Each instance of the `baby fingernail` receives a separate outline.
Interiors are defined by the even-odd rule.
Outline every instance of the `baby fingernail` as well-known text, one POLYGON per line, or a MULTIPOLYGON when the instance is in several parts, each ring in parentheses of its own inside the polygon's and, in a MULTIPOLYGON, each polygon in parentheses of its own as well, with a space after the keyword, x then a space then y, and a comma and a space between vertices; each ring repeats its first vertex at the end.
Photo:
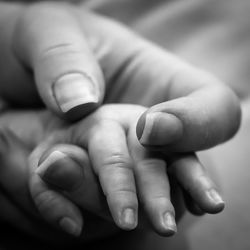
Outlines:
POLYGON ((168 212, 166 212, 163 216, 163 223, 165 227, 169 232, 169 236, 175 234, 177 231, 177 227, 175 221, 175 219, 172 213, 168 212))
POLYGON ((68 217, 66 217, 62 218, 59 222, 59 225, 63 230, 69 234, 73 235, 74 236, 79 236, 81 233, 81 226, 77 224, 74 220, 68 217))
POLYGON ((210 189, 212 190, 207 191, 207 194, 206 192, 208 199, 210 199, 214 204, 215 202, 217 206, 218 205, 224 206, 225 203, 224 202, 222 198, 219 194, 215 189, 210 189))
POLYGON ((149 113, 146 115, 144 128, 141 136, 140 141, 143 145, 148 145, 163 146, 174 142, 181 138, 181 137, 183 133, 183 126, 181 121, 175 116, 171 114, 162 112, 152 112, 154 113, 149 113))
POLYGON ((137 220, 135 211, 133 210, 135 209, 128 208, 124 210, 121 216, 121 223, 124 229, 126 229, 130 230, 135 228, 137 224, 137 220))
POLYGON ((91 79, 91 78, 79 73, 72 73, 66 75, 62 77, 54 84, 53 89, 54 95, 56 99, 58 105, 61 111, 65 113, 74 108, 81 105, 92 103, 98 103, 98 95, 96 92, 95 85, 91 79))
POLYGON ((43 177, 43 176, 47 175, 50 170, 50 167, 56 162, 62 159, 68 157, 65 154, 59 151, 53 151, 50 155, 46 157, 46 159, 41 162, 39 162, 39 166, 38 167, 35 171, 37 174, 43 177))

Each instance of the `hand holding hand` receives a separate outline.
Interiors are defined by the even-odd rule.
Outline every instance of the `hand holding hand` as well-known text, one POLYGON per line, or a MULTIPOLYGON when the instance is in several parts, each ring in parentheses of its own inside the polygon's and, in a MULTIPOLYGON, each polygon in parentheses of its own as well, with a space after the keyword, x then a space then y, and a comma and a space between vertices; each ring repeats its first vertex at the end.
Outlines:
POLYGON ((32 112, 25 115, 30 115, 33 121, 33 130, 24 114, 20 116, 16 113, 2 117, 3 125, 12 124, 12 129, 30 145, 35 145, 46 134, 51 135, 43 143, 36 148, 31 157, 31 165, 34 172, 31 183, 31 192, 36 204, 46 219, 58 226, 58 221, 63 218, 71 218, 79 228, 73 232, 78 234, 82 226, 81 214, 76 206, 61 194, 50 188, 44 181, 66 191, 63 194, 82 208, 103 216, 103 211, 107 211, 106 203, 95 177, 95 173, 100 181, 101 187, 106 197, 112 215, 117 225, 124 229, 133 229, 137 224, 138 196, 154 228, 158 233, 168 235, 175 231, 174 210, 170 200, 170 189, 166 169, 166 159, 169 164, 168 168, 183 187, 192 197, 195 202, 206 212, 220 212, 224 205, 222 200, 215 200, 209 194, 213 192, 219 197, 215 186, 206 173, 197 159, 193 156, 179 157, 170 161, 162 154, 151 154, 139 144, 135 135, 135 125, 138 118, 145 108, 131 105, 107 105, 81 121, 71 126, 46 112, 40 116, 32 112), (23 128, 15 127, 19 118, 23 119, 23 128), (41 136, 26 138, 33 134, 39 134, 41 136), (129 207, 129 216, 123 213, 129 207), (85 150, 87 150, 90 158, 89 160, 85 150), (24 131, 28 128, 29 133, 24 131))

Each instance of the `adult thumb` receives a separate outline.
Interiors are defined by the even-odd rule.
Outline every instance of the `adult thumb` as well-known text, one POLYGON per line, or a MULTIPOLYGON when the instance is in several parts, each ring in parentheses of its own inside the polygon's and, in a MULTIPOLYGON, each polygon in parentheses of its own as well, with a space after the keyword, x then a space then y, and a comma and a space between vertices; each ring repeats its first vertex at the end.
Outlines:
POLYGON ((40 4, 32 5, 25 10, 19 20, 14 37, 14 46, 18 59, 33 72, 38 91, 42 99, 48 108, 64 118, 71 120, 76 120, 81 118, 97 108, 102 101, 104 93, 104 82, 102 72, 98 64, 88 46, 82 30, 79 26, 77 19, 73 14, 69 6, 52 4, 40 4))

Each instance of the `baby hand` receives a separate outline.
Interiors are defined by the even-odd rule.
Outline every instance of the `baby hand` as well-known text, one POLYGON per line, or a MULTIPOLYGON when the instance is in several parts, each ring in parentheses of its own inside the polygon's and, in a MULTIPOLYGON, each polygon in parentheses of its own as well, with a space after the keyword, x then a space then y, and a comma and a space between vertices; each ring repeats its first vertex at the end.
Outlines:
MULTIPOLYGON (((170 189, 166 166, 166 155, 151 153, 139 144, 135 130, 137 120, 146 108, 134 105, 105 105, 86 118, 73 125, 64 124, 58 120, 49 130, 49 137, 35 149, 30 158, 30 164, 33 172, 30 184, 31 194, 38 209, 48 221, 60 226, 65 230, 75 235, 79 235, 81 231, 82 221, 80 212, 70 200, 80 207, 86 209, 91 212, 108 216, 106 204, 117 226, 128 231, 137 227, 138 217, 138 202, 145 211, 156 232, 163 235, 172 235, 176 230, 175 217, 175 211, 170 199, 170 189), (94 178, 98 177, 103 194, 99 191, 99 186, 94 178), (62 193, 58 192, 58 188, 65 191, 62 193), (56 185, 57 189, 51 189, 56 185), (88 156, 84 151, 88 151, 88 156)), ((217 192, 214 183, 209 179, 195 156, 189 155, 184 159, 177 158, 172 160, 169 168, 183 188, 188 191, 199 207, 209 212, 217 212, 223 209, 224 204, 217 192), (218 199, 215 203, 210 193, 216 194, 218 199)))

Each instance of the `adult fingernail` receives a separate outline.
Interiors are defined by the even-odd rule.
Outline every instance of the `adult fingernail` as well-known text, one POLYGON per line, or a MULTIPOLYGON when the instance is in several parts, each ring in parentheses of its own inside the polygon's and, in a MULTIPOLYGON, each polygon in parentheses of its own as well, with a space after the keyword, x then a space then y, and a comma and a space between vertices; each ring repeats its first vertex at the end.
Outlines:
POLYGON ((218 206, 222 206, 224 208, 225 203, 222 198, 219 194, 215 189, 212 189, 206 192, 207 197, 210 201, 214 203, 218 206))
POLYGON ((81 226, 76 222, 72 219, 68 217, 66 217, 62 218, 59 222, 59 225, 63 230, 69 234, 73 235, 74 236, 79 236, 81 233, 81 226))
POLYGON ((72 73, 64 76, 54 83, 53 90, 55 98, 60 109, 63 113, 67 113, 69 111, 74 108, 85 104, 94 103, 98 103, 98 94, 96 88, 95 90, 95 85, 92 79, 86 75, 78 73, 72 73))
POLYGON ((46 157, 42 162, 39 162, 38 168, 34 171, 42 177, 49 174, 50 170, 52 170, 52 168, 51 168, 54 163, 62 159, 67 157, 68 156, 59 151, 54 151, 46 157))
POLYGON ((140 139, 141 144, 146 145, 163 146, 175 142, 179 139, 180 139, 183 133, 183 126, 181 121, 175 116, 171 114, 162 112, 151 112, 153 113, 148 113, 145 118, 145 121, 143 130, 140 139))
POLYGON ((175 234, 177 231, 177 227, 175 221, 175 219, 172 213, 168 212, 167 211, 164 215, 163 213, 163 224, 165 227, 165 228, 168 232, 168 234, 169 236, 175 234))
POLYGON ((125 208, 121 216, 121 224, 124 229, 131 230, 135 228, 137 224, 136 214, 134 210, 135 209, 129 208, 126 209, 125 208))
POLYGON ((70 192, 75 190, 81 185, 84 178, 84 173, 80 165, 75 161, 71 158, 65 154, 59 151, 54 151, 42 161, 36 170, 36 173, 46 182, 52 185, 59 187, 59 188, 70 192))

